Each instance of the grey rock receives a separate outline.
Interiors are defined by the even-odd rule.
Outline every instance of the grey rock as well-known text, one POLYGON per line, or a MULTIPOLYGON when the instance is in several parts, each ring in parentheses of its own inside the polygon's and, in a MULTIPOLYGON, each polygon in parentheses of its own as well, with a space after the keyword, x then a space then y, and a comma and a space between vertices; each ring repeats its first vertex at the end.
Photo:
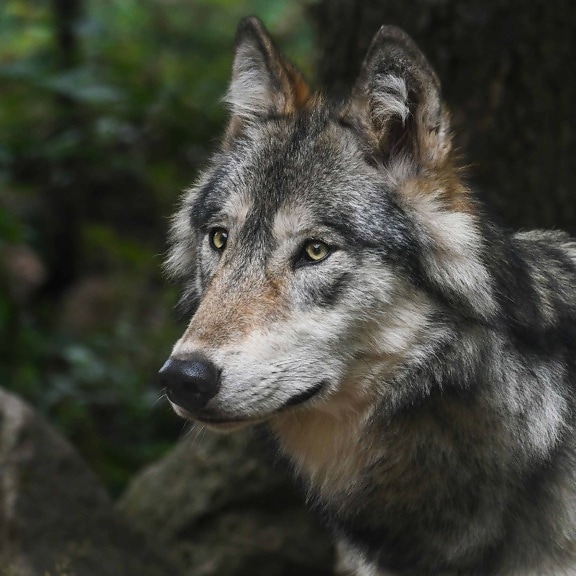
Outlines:
POLYGON ((296 490, 282 466, 274 466, 271 452, 262 441, 254 438, 250 431, 223 435, 203 431, 182 440, 167 457, 151 466, 134 479, 119 502, 120 511, 135 524, 154 534, 168 547, 173 548, 186 567, 188 576, 319 576, 332 574, 333 554, 331 538, 305 506, 303 495, 296 490))
POLYGON ((160 576, 181 574, 177 565, 163 555, 147 537, 131 528, 116 512, 110 499, 93 474, 66 440, 27 404, 12 394, 0 389, 0 576, 160 576))

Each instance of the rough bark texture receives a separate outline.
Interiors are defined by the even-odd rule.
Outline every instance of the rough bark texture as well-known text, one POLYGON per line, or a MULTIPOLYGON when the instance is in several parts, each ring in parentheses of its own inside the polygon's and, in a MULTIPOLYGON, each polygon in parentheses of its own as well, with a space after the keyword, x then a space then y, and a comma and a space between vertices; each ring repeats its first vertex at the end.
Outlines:
POLYGON ((505 224, 520 228, 543 227, 576 228, 576 115, 571 105, 576 99, 576 34, 576 6, 569 0, 536 0, 532 2, 516 2, 512 0, 410 0, 322 0, 312 8, 319 50, 318 74, 324 86, 342 95, 353 82, 372 36, 382 24, 395 24, 403 28, 415 39, 439 74, 443 87, 444 96, 452 111, 457 144, 463 153, 464 163, 471 163, 469 174, 489 205, 505 224))

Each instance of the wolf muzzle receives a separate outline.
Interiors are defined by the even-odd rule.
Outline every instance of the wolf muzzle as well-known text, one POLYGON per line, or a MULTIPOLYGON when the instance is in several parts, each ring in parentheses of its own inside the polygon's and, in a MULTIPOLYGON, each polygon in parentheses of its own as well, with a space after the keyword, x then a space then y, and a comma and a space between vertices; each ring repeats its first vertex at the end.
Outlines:
POLYGON ((170 357, 161 368, 159 372, 160 383, 166 388, 167 395, 170 401, 187 410, 193 412, 200 410, 217 394, 220 388, 220 378, 221 372, 211 361, 201 354, 196 353, 183 359, 170 357))

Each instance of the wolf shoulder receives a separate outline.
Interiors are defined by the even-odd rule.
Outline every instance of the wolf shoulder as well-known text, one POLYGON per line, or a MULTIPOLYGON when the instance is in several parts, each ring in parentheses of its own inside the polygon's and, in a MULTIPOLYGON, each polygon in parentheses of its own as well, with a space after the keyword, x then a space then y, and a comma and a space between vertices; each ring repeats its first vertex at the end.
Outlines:
POLYGON ((554 249, 559 249, 566 252, 576 263, 576 238, 567 232, 562 230, 535 229, 527 231, 518 231, 513 234, 513 239, 525 247, 539 247, 543 248, 548 247, 554 249))
POLYGON ((576 263, 576 238, 565 231, 557 230, 536 229, 534 230, 514 232, 513 238, 520 243, 527 247, 534 246, 557 248, 566 252, 576 263))
POLYGON ((531 271, 536 277, 547 274, 553 274, 547 277, 549 282, 557 283, 566 290, 572 293, 562 291, 559 295, 565 297, 568 301, 576 303, 576 238, 564 231, 550 230, 519 231, 512 236, 513 243, 524 259, 530 266, 531 271))

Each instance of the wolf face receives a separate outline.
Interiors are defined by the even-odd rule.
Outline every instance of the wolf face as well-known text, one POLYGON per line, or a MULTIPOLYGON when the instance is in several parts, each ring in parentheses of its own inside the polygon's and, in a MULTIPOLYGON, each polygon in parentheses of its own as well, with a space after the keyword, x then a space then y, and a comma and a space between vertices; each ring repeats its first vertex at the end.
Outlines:
POLYGON ((574 383, 576 379, 576 251, 574 242, 561 233, 537 232, 512 235, 487 220, 460 176, 452 154, 448 114, 442 104, 438 79, 413 41, 397 28, 385 27, 376 35, 348 101, 335 104, 311 94, 297 70, 278 53, 258 20, 249 17, 239 27, 228 101, 232 115, 222 143, 197 185, 187 192, 173 224, 167 270, 185 285, 183 301, 191 313, 190 323, 160 374, 176 413, 222 431, 264 421, 352 557, 358 574, 456 575, 497 575, 576 574, 576 436, 574 383))
MULTIPOLYGON (((185 334, 177 344, 172 355, 179 359, 200 352, 219 368, 219 392, 195 416, 202 420, 249 421, 262 419, 307 400, 323 405, 337 392, 343 380, 361 370, 363 355, 376 353, 372 340, 379 340, 377 317, 388 314, 392 317, 403 314, 393 304, 407 288, 391 270, 398 265, 398 253, 408 240, 400 208, 380 192, 382 177, 366 163, 354 135, 331 119, 326 109, 314 110, 299 119, 275 119, 250 128, 229 149, 221 153, 202 184, 189 195, 178 226, 186 226, 195 254, 195 269, 188 297, 199 298, 199 305, 185 334), (376 210, 395 223, 383 234, 366 215, 376 210), (364 194, 356 192, 360 183, 364 194)), ((405 344, 396 340, 410 338, 409 334, 388 335, 388 354, 398 354, 405 344)), ((415 306, 404 313, 425 317, 424 308, 415 306)))
MULTIPOLYGON (((440 105, 436 77, 407 37, 397 29, 384 29, 374 42, 351 100, 342 106, 330 106, 318 96, 310 96, 299 74, 277 53, 258 21, 248 18, 239 28, 232 80, 227 98, 233 114, 226 138, 197 185, 188 192, 173 227, 173 248, 168 261, 169 272, 188 281, 185 299, 197 308, 185 333, 175 347, 164 372, 170 398, 179 413, 220 429, 267 419, 288 410, 350 411, 369 394, 386 392, 386 375, 417 359, 411 352, 426 330, 429 336, 435 332, 435 306, 419 287, 425 266, 460 299, 473 298, 478 288, 490 291, 481 268, 474 263, 474 230, 464 229, 471 219, 450 162, 446 115, 440 105), (444 242, 446 265, 423 261, 418 244, 435 234, 444 242), (441 222, 418 222, 418 209, 430 220, 430 212, 436 212, 441 222), (467 249, 464 272, 456 267, 464 241, 467 249), (443 211, 442 202, 462 203, 460 212, 443 211), (407 49, 413 61, 403 62, 394 53, 407 49), (401 189, 416 199, 416 206, 407 207, 401 189), (177 391, 170 384, 173 374, 187 391, 177 391), (213 385, 199 382, 208 373, 213 385), (177 373, 191 370, 191 380, 177 373), (419 189, 425 172, 425 189, 419 189), (451 226, 450 236, 441 226, 451 226)), ((481 296, 482 308, 491 308, 481 296)))

